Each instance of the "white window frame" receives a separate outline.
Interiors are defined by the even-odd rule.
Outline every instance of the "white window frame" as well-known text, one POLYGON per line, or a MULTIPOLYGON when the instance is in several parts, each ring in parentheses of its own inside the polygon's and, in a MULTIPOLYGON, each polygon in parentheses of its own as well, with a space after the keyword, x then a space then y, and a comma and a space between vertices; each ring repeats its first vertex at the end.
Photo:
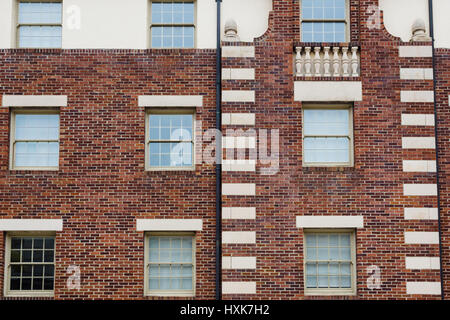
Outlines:
POLYGON ((300 33, 301 41, 303 41, 302 36, 302 26, 303 22, 319 23, 322 22, 324 23, 329 22, 340 22, 345 24, 345 36, 346 38, 344 42, 350 42, 350 35, 351 37, 350 30, 350 1, 352 0, 345 0, 346 2, 345 7, 346 5, 346 15, 345 19, 305 19, 303 18, 302 7, 302 1, 304 0, 300 0, 300 33))
POLYGON ((196 148, 196 137, 195 133, 196 129, 196 115, 195 108, 166 108, 150 107, 146 108, 145 119, 145 171, 195 171, 195 160, 196 156, 195 152, 196 148), (193 118, 193 123, 191 140, 168 141, 164 140, 151 140, 149 136, 150 135, 149 124, 149 116, 152 114, 182 115, 191 114, 193 118), (156 167, 150 166, 149 151, 149 146, 151 142, 192 142, 192 166, 181 166, 177 167, 173 166, 156 167))
POLYGON ((354 166, 354 143, 353 120, 353 105, 345 104, 305 104, 302 108, 302 167, 352 167, 354 166), (349 114, 349 135, 339 135, 335 136, 327 135, 305 135, 305 120, 304 111, 312 109, 323 110, 348 110, 349 114), (344 137, 349 138, 349 162, 305 162, 305 149, 304 144, 305 138, 312 138, 315 137, 344 137))
POLYGON ((148 20, 149 25, 148 32, 148 36, 149 42, 148 47, 152 49, 193 49, 197 48, 197 0, 149 0, 149 6, 148 13, 149 11, 148 20), (164 2, 193 2, 194 6, 194 20, 193 24, 175 24, 177 23, 169 24, 153 24, 152 19, 152 10, 151 10, 153 2, 157 3, 164 2), (194 43, 192 48, 174 47, 152 47, 152 27, 164 27, 162 26, 171 27, 194 27, 194 43))
MULTIPOLYGON (((61 49, 54 47, 49 48, 47 47, 20 47, 20 34, 19 29, 23 26, 55 26, 53 27, 61 26, 61 43, 62 41, 63 31, 63 22, 64 14, 63 0, 16 0, 15 6, 16 6, 15 13, 16 11, 15 18, 16 23, 15 34, 16 32, 15 41, 15 47, 22 49, 30 48, 37 49, 61 49), (19 24, 19 3, 28 3, 34 2, 37 3, 61 3, 61 24, 49 23, 35 23, 19 24)), ((62 43, 61 44, 62 49, 62 43)))
MULTIPOLYGON (((15 166, 15 143, 17 142, 15 138, 15 129, 16 115, 21 114, 59 114, 59 121, 58 140, 50 140, 47 142, 58 142, 59 145, 58 162, 59 165, 60 151, 60 134, 61 120, 59 108, 34 108, 30 109, 26 108, 17 108, 11 110, 10 117, 11 121, 10 130, 10 170, 22 170, 45 171, 55 171, 59 170, 59 166, 29 166, 23 167, 19 166, 15 166)), ((42 140, 38 141, 46 142, 42 140)))
MULTIPOLYGON (((51 232, 6 232, 5 251, 5 256, 4 279, 4 297, 54 297, 54 293, 56 274, 56 234, 51 232), (14 290, 10 290, 11 266, 11 237, 45 237, 54 239, 54 257, 53 261, 54 269, 53 282, 54 280, 53 290, 47 290, 35 291, 31 290, 27 291, 14 290)), ((35 263, 31 262, 30 265, 41 264, 52 264, 50 263, 35 263)))
POLYGON ((304 294, 307 296, 349 296, 356 295, 357 292, 356 283, 356 233, 355 229, 313 229, 304 229, 303 246, 303 262, 304 294), (341 233, 350 234, 351 258, 351 288, 307 288, 307 279, 306 270, 307 258, 306 234, 319 234, 324 233, 332 234, 341 233))
POLYGON ((145 243, 144 244, 144 296, 169 297, 195 297, 196 293, 196 236, 195 232, 146 232, 144 238, 145 243), (192 257, 193 275, 192 280, 193 282, 191 291, 165 290, 161 290, 153 291, 149 289, 149 268, 148 268, 150 264, 149 259, 149 240, 151 236, 164 237, 168 237, 187 236, 192 237, 192 257))

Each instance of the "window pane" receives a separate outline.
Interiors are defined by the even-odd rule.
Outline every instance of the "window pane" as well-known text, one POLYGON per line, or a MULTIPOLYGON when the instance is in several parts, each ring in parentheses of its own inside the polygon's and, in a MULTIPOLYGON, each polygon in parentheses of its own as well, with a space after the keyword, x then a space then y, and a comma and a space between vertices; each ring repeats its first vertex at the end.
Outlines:
POLYGON ((20 290, 27 291, 32 290, 36 291, 47 290, 53 290, 54 270, 54 264, 49 264, 44 265, 43 262, 48 260, 52 263, 53 262, 54 248, 54 239, 45 237, 15 237, 11 239, 11 258, 10 262, 15 262, 18 264, 11 265, 10 282, 10 290, 20 290), (51 254, 51 259, 46 259, 47 252, 51 254), (17 259, 18 255, 22 259, 17 259), (27 264, 20 264, 25 262, 27 264))
POLYGON ((156 26, 152 27, 152 47, 157 48, 194 48, 194 26, 177 26, 175 25, 188 24, 194 25, 194 2, 182 2, 178 1, 172 2, 168 1, 160 3, 152 3, 152 25, 160 24, 165 26, 156 26))
POLYGON ((304 138, 304 161, 307 163, 350 163, 350 144, 348 138, 304 138))
POLYGON ((301 13, 303 19, 316 19, 320 20, 331 19, 345 19, 346 15, 346 11, 345 0, 303 0, 302 3, 301 13))
POLYGON ((314 22, 306 22, 302 23, 302 41, 307 42, 346 42, 346 26, 345 21, 347 12, 345 0, 307 0, 302 2, 301 14, 303 20, 308 19, 314 19, 314 22), (342 20, 342 22, 325 22, 328 20, 342 20))
POLYGON ((316 288, 317 286, 317 276, 307 276, 306 279, 306 284, 307 288, 316 288))
POLYGON ((193 118, 192 114, 183 115, 179 114, 157 115, 149 114, 149 139, 153 141, 149 143, 149 165, 152 167, 180 167, 193 165, 193 136, 193 118), (152 142, 155 140, 174 141, 181 141, 179 142, 152 142))
POLYGON ((43 141, 50 140, 59 140, 59 115, 53 114, 17 114, 15 117, 15 136, 16 142, 14 146, 15 158, 15 166, 20 167, 54 167, 58 166, 59 158, 59 142, 39 142, 39 140, 43 141), (33 140, 33 142, 26 142, 26 140, 33 140))
POLYGON ((153 24, 157 24, 162 23, 162 3, 158 3, 152 2, 151 8, 152 16, 152 22, 153 24))
POLYGON ((307 252, 305 259, 305 279, 307 288, 351 288, 351 247, 342 246, 341 236, 345 239, 350 239, 351 234, 329 233, 306 234, 305 240, 305 244, 307 252), (317 258, 312 257, 307 253, 315 251, 319 252, 317 258))
POLYGON ((19 15, 18 13, 19 24, 61 24, 62 10, 62 4, 55 2, 20 2, 19 5, 19 15))
POLYGON ((62 28, 59 26, 19 26, 19 47, 24 48, 61 48, 62 44, 62 28))
POLYGON ((152 27, 151 32, 152 30, 152 47, 155 48, 161 48, 162 46, 162 28, 160 27, 152 27))
POLYGON ((174 167, 193 166, 193 153, 192 155, 193 148, 192 143, 188 142, 189 143, 150 143, 150 154, 149 152, 150 164, 148 164, 152 167, 174 167))
POLYGON ((148 269, 149 279, 149 286, 150 290, 178 290, 192 290, 193 269, 192 258, 185 259, 186 255, 192 257, 192 245, 193 237, 189 236, 179 237, 181 236, 151 236, 149 239, 150 260, 151 264, 148 269), (183 261, 181 260, 189 260, 189 262, 183 261))
POLYGON ((192 278, 185 278, 183 279, 182 280, 182 288, 180 289, 187 290, 192 290, 192 285, 193 281, 192 278))
POLYGON ((304 162, 334 163, 348 163, 350 160, 350 137, 332 137, 335 136, 346 136, 350 135, 350 118, 348 110, 305 109, 303 123, 305 136, 317 136, 315 137, 305 137, 304 142, 304 162))
POLYGON ((59 143, 35 142, 17 142, 15 146, 15 167, 54 167, 58 166, 59 154, 59 143))
POLYGON ((59 130, 59 115, 53 114, 17 114, 15 117, 15 138, 18 140, 58 140, 59 130))

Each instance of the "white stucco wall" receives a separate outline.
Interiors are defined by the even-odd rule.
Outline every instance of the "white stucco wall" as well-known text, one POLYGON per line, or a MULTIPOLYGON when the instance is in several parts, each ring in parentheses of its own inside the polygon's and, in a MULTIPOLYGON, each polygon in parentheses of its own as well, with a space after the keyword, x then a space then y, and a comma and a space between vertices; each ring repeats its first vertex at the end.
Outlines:
POLYGON ((434 21, 435 45, 438 48, 450 48, 450 21, 449 17, 450 11, 450 0, 433 0, 434 5, 433 12, 434 21))
POLYGON ((13 15, 13 0, 1 0, 0 3, 0 48, 10 48, 12 45, 12 33, 13 21, 12 23, 13 15))
MULTIPOLYGON (((141 49, 149 47, 149 41, 148 0, 64 0, 63 33, 63 48, 120 48, 141 49), (78 9, 80 14, 80 23, 79 28, 73 28, 73 21, 78 9)), ((267 30, 269 13, 272 9, 272 0, 227 0, 222 2, 222 32, 225 22, 231 17, 237 22, 239 35, 242 41, 252 41, 255 37, 259 37, 267 30)), ((409 41, 411 37, 411 26, 415 19, 422 18, 428 26, 428 0, 379 0, 380 7, 384 12, 384 19, 387 30, 392 34, 399 37, 404 41, 409 41)), ((196 36, 198 48, 215 48, 216 42, 216 2, 212 0, 197 0, 197 11, 196 36)), ((450 48, 450 20, 447 15, 450 11, 450 0, 434 0, 434 12, 436 47, 450 48)), ((15 0, 0 0, 0 48, 11 48, 15 43, 15 0)))
MULTIPOLYGON (((429 27, 428 0, 379 0, 380 9, 383 11, 385 28, 393 35, 399 37, 405 42, 410 40, 412 35, 411 27, 414 21, 418 18, 422 18, 426 23, 428 35, 429 33, 429 27)), ((435 44, 437 48, 450 48, 450 19, 448 19, 448 15, 450 12, 450 0, 433 0, 434 12, 434 18, 435 44)))
POLYGON ((79 0, 63 0, 63 7, 64 12, 63 23, 63 40, 62 44, 63 48, 127 48, 142 49, 147 48, 147 31, 148 26, 147 22, 147 0, 79 0), (79 10, 80 16, 80 28, 76 29, 77 10, 79 10), (71 11, 72 7, 76 10, 71 11))
POLYGON ((241 41, 253 41, 253 39, 264 34, 268 27, 268 19, 269 13, 272 9, 272 0, 223 0, 222 23, 222 35, 223 33, 223 27, 226 21, 230 18, 232 18, 236 21, 238 29, 238 33, 241 41))
MULTIPOLYGON (((62 48, 115 48, 144 49, 149 47, 149 0, 63 0, 63 33, 62 48)), ((237 22, 240 37, 242 41, 250 41, 266 32, 268 25, 268 16, 272 6, 272 0, 227 0, 222 3, 222 27, 229 18, 233 18, 237 22)), ((196 43, 197 48, 216 48, 216 2, 212 0, 197 0, 196 43)), ((10 48, 14 45, 16 36, 13 27, 15 23, 15 0, 0 0, 0 48, 10 48)))

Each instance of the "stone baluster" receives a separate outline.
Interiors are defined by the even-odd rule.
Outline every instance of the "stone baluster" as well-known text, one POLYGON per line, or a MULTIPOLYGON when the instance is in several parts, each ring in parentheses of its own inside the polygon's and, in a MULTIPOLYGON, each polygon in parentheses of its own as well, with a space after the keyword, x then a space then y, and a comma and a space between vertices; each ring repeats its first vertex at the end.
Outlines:
POLYGON ((296 50, 296 76, 303 76, 303 69, 302 71, 303 62, 302 64, 303 60, 301 54, 302 49, 301 47, 297 47, 296 50))
POLYGON ((352 47, 351 49, 352 55, 351 62, 352 72, 352 76, 355 77, 359 76, 358 71, 358 60, 357 53, 358 47, 352 47))
POLYGON ((331 76, 330 69, 330 54, 329 56, 330 47, 324 47, 324 57, 323 61, 324 69, 324 76, 327 77, 331 76))
POLYGON ((336 77, 340 76, 340 69, 339 52, 340 48, 338 47, 333 47, 333 76, 336 77))
POLYGON ((342 58, 343 76, 344 77, 349 77, 349 64, 348 49, 347 47, 343 47, 342 50, 343 55, 342 58))
POLYGON ((312 76, 311 71, 312 62, 311 61, 311 47, 305 47, 305 57, 304 61, 305 71, 305 76, 308 77, 312 76))
POLYGON ((321 65, 320 52, 321 48, 319 47, 314 47, 315 56, 314 57, 314 65, 315 69, 314 74, 316 77, 320 77, 321 75, 321 65))

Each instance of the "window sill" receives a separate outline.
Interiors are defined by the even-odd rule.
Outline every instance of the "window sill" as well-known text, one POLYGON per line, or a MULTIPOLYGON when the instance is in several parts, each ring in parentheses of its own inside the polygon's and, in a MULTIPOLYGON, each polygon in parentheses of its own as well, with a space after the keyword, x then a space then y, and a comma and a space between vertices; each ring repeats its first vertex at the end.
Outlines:
POLYGON ((195 296, 195 294, 191 293, 148 293, 143 296, 148 297, 177 297, 194 298, 195 296))
POLYGON ((10 171, 13 172, 27 172, 25 171, 34 172, 40 172, 38 171, 45 172, 55 172, 59 171, 59 167, 44 167, 40 168, 32 167, 20 167, 16 168, 11 168, 10 171))
POLYGON ((176 168, 166 167, 162 167, 160 168, 148 168, 144 171, 149 172, 196 172, 195 167, 184 167, 176 168))
POLYGON ((351 291, 349 290, 342 291, 326 289, 326 291, 314 290, 306 290, 305 288, 305 296, 312 297, 316 296, 320 297, 333 296, 356 296, 356 292, 352 290, 351 291))
POLYGON ((303 166, 302 169, 303 172, 353 172, 356 170, 354 166, 303 166))
POLYGON ((31 292, 17 293, 13 293, 11 292, 5 293, 5 297, 8 298, 54 298, 54 292, 52 291, 50 292, 31 292))

